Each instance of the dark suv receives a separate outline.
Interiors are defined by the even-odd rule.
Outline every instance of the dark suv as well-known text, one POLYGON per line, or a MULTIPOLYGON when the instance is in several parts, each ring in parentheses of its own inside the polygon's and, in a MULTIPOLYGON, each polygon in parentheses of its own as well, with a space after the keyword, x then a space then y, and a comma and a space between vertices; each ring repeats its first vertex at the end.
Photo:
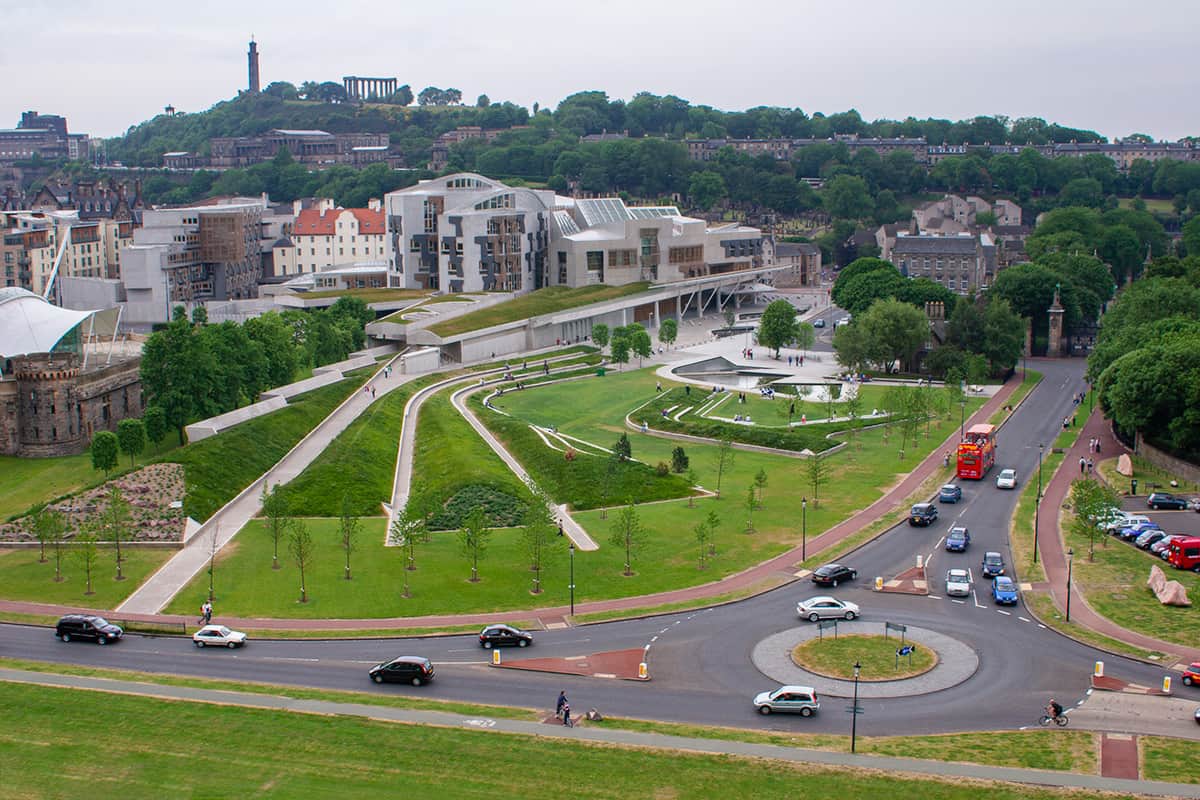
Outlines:
POLYGON ((1188 501, 1184 498, 1165 492, 1153 492, 1148 496, 1147 501, 1148 507, 1158 510, 1168 509, 1175 510, 1186 510, 1188 507, 1188 501))
POLYGON ((909 520, 910 525, 917 526, 927 526, 937 520, 938 516, 938 509, 933 503, 920 503, 912 506, 910 513, 909 520))
POLYGON ((533 634, 505 624, 496 624, 484 628, 479 635, 480 645, 486 649, 498 646, 512 646, 525 647, 533 643, 533 634))
POLYGON ((64 616, 58 621, 55 631, 55 636, 65 643, 75 639, 90 639, 102 645, 119 640, 123 635, 123 629, 99 616, 74 614, 64 616))

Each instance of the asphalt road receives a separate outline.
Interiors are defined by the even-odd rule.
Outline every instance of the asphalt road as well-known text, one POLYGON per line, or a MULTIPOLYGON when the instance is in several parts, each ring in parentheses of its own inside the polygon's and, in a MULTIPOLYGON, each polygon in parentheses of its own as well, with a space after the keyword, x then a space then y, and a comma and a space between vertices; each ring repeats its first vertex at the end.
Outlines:
POLYGON ((1083 361, 1037 363, 1045 378, 1000 433, 998 464, 983 482, 965 481, 963 502, 941 506, 942 518, 928 529, 899 525, 842 560, 859 570, 859 581, 827 592, 801 581, 751 599, 706 610, 538 633, 533 649, 506 651, 506 658, 570 656, 652 645, 650 660, 653 681, 644 683, 493 669, 474 635, 398 640, 255 640, 242 650, 196 649, 188 639, 131 635, 115 646, 59 642, 43 627, 0 625, 0 655, 47 661, 335 689, 375 691, 461 701, 551 709, 558 691, 565 688, 577 712, 593 707, 612 715, 773 730, 845 732, 848 721, 843 698, 826 698, 822 713, 810 719, 755 715, 750 702, 755 693, 774 686, 750 662, 753 645, 770 634, 798 625, 794 603, 805 596, 832 593, 860 604, 866 621, 910 623, 954 636, 976 649, 981 662, 977 673, 958 686, 921 697, 864 701, 858 729, 867 735, 1012 728, 1032 724, 1051 695, 1068 706, 1084 695, 1094 660, 1103 659, 1110 675, 1152 685, 1164 674, 1160 668, 1098 652, 1040 626, 1021 609, 995 609, 977 567, 984 550, 999 550, 1011 564, 1006 529, 1018 493, 995 489, 994 476, 1003 466, 1016 469, 1021 482, 1037 478, 1038 442, 1051 442, 1082 383, 1083 361), (423 655, 435 661, 437 679, 425 687, 373 686, 365 675, 370 665, 403 654, 423 655), (874 576, 891 576, 914 564, 918 553, 929 558, 930 597, 875 593, 869 589, 874 576), (965 600, 943 598, 941 577, 949 566, 968 566, 976 577, 976 596, 965 600), (951 524, 967 525, 973 540, 964 554, 944 553, 940 543, 951 524))

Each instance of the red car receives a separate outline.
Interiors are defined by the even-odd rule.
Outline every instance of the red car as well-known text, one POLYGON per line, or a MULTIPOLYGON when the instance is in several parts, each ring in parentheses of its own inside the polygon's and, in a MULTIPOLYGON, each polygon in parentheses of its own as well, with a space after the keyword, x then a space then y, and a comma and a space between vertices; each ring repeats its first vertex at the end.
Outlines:
POLYGON ((1190 686, 1200 682, 1200 662, 1193 662, 1183 671, 1182 681, 1185 685, 1190 686))

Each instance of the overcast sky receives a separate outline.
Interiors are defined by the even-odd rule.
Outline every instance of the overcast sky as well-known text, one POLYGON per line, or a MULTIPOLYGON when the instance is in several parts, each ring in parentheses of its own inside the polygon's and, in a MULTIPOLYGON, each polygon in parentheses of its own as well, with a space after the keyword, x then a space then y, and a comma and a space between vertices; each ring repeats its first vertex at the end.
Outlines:
POLYGON ((66 115, 71 130, 110 137, 172 105, 183 111, 202 111, 246 86, 246 45, 252 33, 260 45, 262 85, 273 81, 336 80, 347 74, 394 77, 418 90, 428 85, 459 88, 469 103, 482 93, 493 99, 552 107, 572 92, 597 88, 625 100, 643 89, 730 111, 771 104, 829 113, 855 108, 867 119, 913 116, 958 119, 984 114, 1035 116, 1116 137, 1140 131, 1165 140, 1200 134, 1200 79, 1190 52, 1200 25, 1200 4, 1193 0, 1004 0, 1000 2, 916 3, 897 0, 765 0, 742 2, 635 0, 441 0, 437 2, 336 0, 208 0, 204 2, 64 0, 0 0, 1 66, 0 127, 14 127, 23 109, 66 115))

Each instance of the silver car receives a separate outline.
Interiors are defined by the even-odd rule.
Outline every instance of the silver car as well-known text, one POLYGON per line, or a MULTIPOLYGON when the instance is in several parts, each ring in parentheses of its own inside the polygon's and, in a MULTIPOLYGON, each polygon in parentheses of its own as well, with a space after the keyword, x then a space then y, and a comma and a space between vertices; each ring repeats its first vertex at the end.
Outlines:
POLYGON ((860 610, 858 605, 829 596, 819 596, 800 601, 797 605, 797 612, 800 617, 815 622, 821 619, 838 619, 853 620, 859 615, 860 610))
POLYGON ((945 579, 945 591, 948 596, 969 596, 971 591, 971 579, 967 570, 958 568, 954 568, 947 571, 945 579))

